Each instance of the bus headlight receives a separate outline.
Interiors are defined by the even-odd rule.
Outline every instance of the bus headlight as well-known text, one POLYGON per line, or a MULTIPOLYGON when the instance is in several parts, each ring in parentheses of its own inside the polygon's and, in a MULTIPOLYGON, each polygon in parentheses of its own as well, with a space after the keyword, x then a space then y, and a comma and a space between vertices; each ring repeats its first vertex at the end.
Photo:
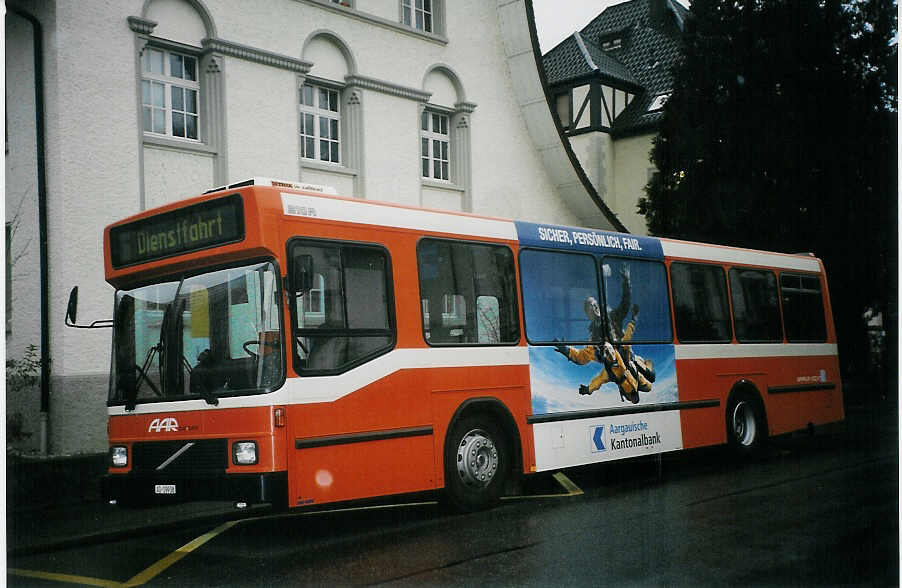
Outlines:
POLYGON ((236 465, 253 465, 258 462, 257 453, 257 444, 253 441, 239 441, 234 443, 232 447, 233 459, 233 463, 236 465))
POLYGON ((128 466, 128 452, 126 446, 114 446, 110 448, 110 462, 112 466, 120 468, 128 466))

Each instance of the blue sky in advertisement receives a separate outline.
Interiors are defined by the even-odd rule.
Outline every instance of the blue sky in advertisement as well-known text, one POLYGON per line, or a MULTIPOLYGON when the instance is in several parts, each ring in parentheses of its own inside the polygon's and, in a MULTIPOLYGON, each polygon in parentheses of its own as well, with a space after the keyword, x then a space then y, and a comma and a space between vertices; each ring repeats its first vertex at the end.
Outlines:
MULTIPOLYGON (((533 414, 542 414, 632 406, 629 402, 621 399, 617 384, 608 381, 590 395, 579 395, 579 385, 586 385, 605 368, 603 364, 593 361, 584 365, 578 365, 569 361, 552 346, 532 346, 530 350, 530 370, 533 414)), ((674 402, 678 402, 678 392, 673 344, 643 344, 632 346, 633 351, 653 363, 656 375, 651 391, 639 393, 640 405, 674 402)))

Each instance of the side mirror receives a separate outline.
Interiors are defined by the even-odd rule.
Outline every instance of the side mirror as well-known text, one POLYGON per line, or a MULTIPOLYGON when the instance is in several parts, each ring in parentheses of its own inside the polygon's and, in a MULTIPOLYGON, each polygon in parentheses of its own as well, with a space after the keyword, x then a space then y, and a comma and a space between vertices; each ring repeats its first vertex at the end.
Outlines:
POLYGON ((93 321, 90 325, 77 325, 77 318, 78 296, 78 286, 74 286, 70 292, 65 319, 66 326, 70 327, 83 329, 94 328, 108 328, 113 326, 113 320, 109 319, 93 321))
POLYGON ((314 266, 312 256, 307 254, 302 254, 294 257, 292 261, 290 277, 290 287, 295 295, 300 295, 309 292, 313 287, 314 266))
POLYGON ((78 291, 78 286, 74 286, 70 292, 66 314, 66 326, 75 326, 77 321, 78 291))

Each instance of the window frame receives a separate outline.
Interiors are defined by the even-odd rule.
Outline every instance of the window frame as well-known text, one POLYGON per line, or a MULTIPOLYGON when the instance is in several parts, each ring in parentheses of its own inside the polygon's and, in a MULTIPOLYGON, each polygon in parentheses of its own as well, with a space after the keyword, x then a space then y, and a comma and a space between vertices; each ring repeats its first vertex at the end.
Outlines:
POLYGON ((438 23, 437 12, 439 0, 400 0, 399 4, 400 18, 400 23, 415 30, 430 34, 438 34, 438 23), (417 16, 422 16, 422 26, 416 26, 417 16), (425 7, 428 2, 430 7, 427 11, 425 7), (429 26, 426 25, 428 15, 429 26), (418 1, 422 7, 417 7, 418 1))
MULTIPOLYGON (((426 236, 418 239, 416 247, 417 285, 419 305, 419 318, 422 339, 430 347, 442 348, 465 347, 511 347, 518 346, 522 339, 521 303, 519 289, 519 279, 517 259, 510 245, 503 243, 445 238, 426 236), (447 243, 452 245, 480 246, 506 250, 510 254, 511 268, 512 290, 510 298, 513 306, 512 315, 516 322, 516 337, 514 341, 503 341, 496 343, 464 342, 435 342, 426 337, 427 326, 424 320, 423 295, 423 283, 421 279, 420 248, 423 243, 427 242, 447 243)), ((479 296, 475 291, 472 301, 475 310, 479 296)), ((472 327, 478 332, 478 320, 472 327)), ((501 315, 501 306, 499 301, 499 318, 501 315)), ((444 300, 441 308, 444 312, 444 300)), ((430 307, 429 313, 434 312, 430 307)))
POLYGON ((451 128, 452 118, 451 114, 426 106, 420 116, 419 130, 420 148, 420 169, 421 179, 437 182, 452 184, 452 137, 451 128), (447 157, 436 157, 434 152, 437 143, 444 146, 447 157), (438 164, 440 170, 445 177, 435 177, 435 164, 438 164), (442 121, 447 124, 447 133, 441 133, 442 121), (425 163, 430 174, 424 176, 422 167, 425 163), (434 131, 434 123, 439 120, 439 132, 434 131), (424 129, 424 122, 428 128, 424 129), (424 154, 424 145, 427 150, 424 154))
POLYGON ((603 266, 606 259, 622 260, 629 262, 641 262, 659 265, 663 270, 666 302, 667 322, 670 328, 670 338, 666 339, 618 341, 610 343, 619 345, 672 344, 675 336, 675 324, 671 291, 670 277, 667 265, 663 260, 617 255, 602 255, 598 263, 597 274, 601 283, 602 311, 606 328, 610 330, 610 318, 607 312, 607 292, 603 266))
POLYGON ((203 124, 206 118, 202 112, 201 54, 183 49, 174 48, 164 44, 149 44, 142 51, 140 63, 141 124, 142 132, 145 137, 163 138, 196 145, 205 143, 203 124), (195 93, 195 112, 188 111, 184 93, 182 101, 182 110, 175 110, 173 102, 173 88, 179 88, 182 92, 191 91, 195 93), (182 57, 183 76, 179 78, 171 75, 172 56, 182 57), (151 56, 154 52, 163 54, 163 72, 152 72, 151 56), (173 122, 175 113, 180 113, 184 118, 183 128, 185 135, 181 136, 174 133, 173 122), (194 60, 195 79, 191 80, 184 77, 185 68, 184 63, 185 57, 194 60), (154 105, 153 88, 155 84, 163 85, 163 106, 154 105), (155 132, 153 122, 156 110, 162 110, 164 132, 155 132), (188 136, 188 117, 196 118, 196 138, 188 136), (145 128, 145 112, 149 108, 151 112, 151 130, 145 128), (150 103, 145 102, 145 83, 149 84, 150 103))
POLYGON ((733 328, 733 317, 727 273, 723 266, 715 263, 688 261, 673 261, 668 266, 668 272, 669 286, 671 294, 673 333, 675 340, 682 344, 690 345, 697 344, 731 344, 735 339, 733 328), (683 266, 701 266, 719 269, 723 278, 722 281, 724 288, 724 299, 727 323, 729 330, 728 338, 720 339, 707 339, 685 340, 680 337, 680 333, 677 321, 677 308, 673 276, 672 278, 673 265, 683 266))
POLYGON ((318 81, 307 79, 298 86, 298 106, 299 156, 302 166, 314 163, 328 166, 345 167, 343 150, 344 146, 342 122, 343 110, 341 103, 343 98, 341 89, 318 81), (320 144, 324 141, 336 145, 337 162, 331 159, 331 149, 329 159, 322 159, 322 149, 320 144), (335 128, 337 137, 322 137, 321 128, 321 120, 335 121, 335 128), (324 109, 320 105, 321 96, 323 92, 330 96, 329 103, 334 95, 335 110, 331 110, 328 106, 324 109), (311 116, 313 121, 313 135, 305 133, 307 116, 311 116), (312 139, 314 152, 313 156, 307 156, 305 140, 312 139), (312 88, 312 104, 305 104, 305 88, 312 88))
MULTIPOLYGON (((299 331, 313 331, 317 329, 297 329, 298 318, 296 301, 292 299, 293 294, 287 287, 285 291, 288 298, 290 325, 286 325, 286 333, 291 339, 287 339, 291 346, 292 369, 300 376, 326 376, 339 375, 356 368, 394 350, 397 345, 397 327, 394 288, 394 277, 391 253, 385 245, 371 242, 303 237, 291 237, 286 243, 286 256, 289 272, 291 271, 294 247, 305 246, 324 248, 335 247, 339 248, 352 247, 376 250, 382 253, 385 259, 386 309, 389 341, 387 345, 336 368, 326 369, 314 369, 301 367, 301 360, 297 352, 297 339, 299 331)), ((373 331, 373 329, 341 329, 345 333, 355 331, 373 331)), ((317 332, 321 335, 333 330, 317 332)), ((342 267, 342 281, 344 268, 342 267)))

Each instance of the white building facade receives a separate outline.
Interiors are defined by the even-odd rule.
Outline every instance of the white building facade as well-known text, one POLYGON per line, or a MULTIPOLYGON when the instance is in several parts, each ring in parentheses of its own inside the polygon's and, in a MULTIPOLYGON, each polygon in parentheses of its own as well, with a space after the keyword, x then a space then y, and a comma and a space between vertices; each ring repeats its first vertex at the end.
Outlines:
POLYGON ((103 280, 102 230, 106 225, 129 215, 252 176, 269 176, 334 186, 341 195, 529 220, 607 228, 623 227, 576 174, 555 128, 541 83, 524 0, 442 0, 276 0, 258 3, 223 0, 37 0, 6 3, 7 140, 6 145, 7 290, 7 358, 19 359, 31 343, 51 362, 43 390, 7 395, 8 413, 20 413, 27 437, 17 444, 24 450, 44 449, 53 454, 105 451, 110 331, 65 328, 64 317, 70 287, 79 285, 79 322, 110 318, 114 290, 103 280))

